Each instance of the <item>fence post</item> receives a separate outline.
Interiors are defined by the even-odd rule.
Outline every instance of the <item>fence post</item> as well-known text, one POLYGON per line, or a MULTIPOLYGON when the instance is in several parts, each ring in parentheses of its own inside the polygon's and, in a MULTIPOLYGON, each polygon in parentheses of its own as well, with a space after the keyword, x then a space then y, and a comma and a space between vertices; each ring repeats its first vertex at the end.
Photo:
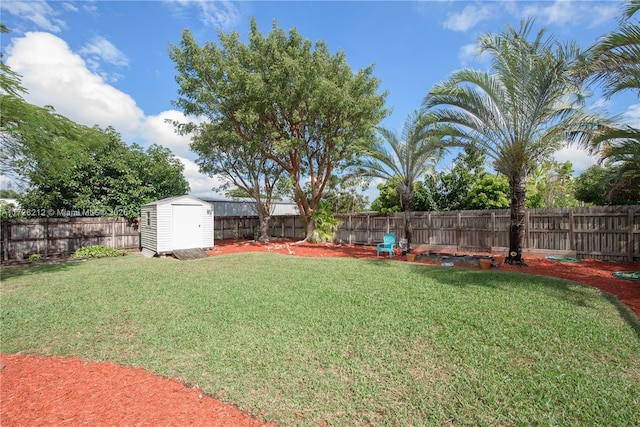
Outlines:
POLYGON ((526 210, 525 215, 525 245, 526 249, 531 249, 530 240, 530 228, 531 230, 530 221, 530 214, 529 210, 526 210))
POLYGON ((634 219, 635 217, 633 208, 629 208, 628 213, 628 227, 627 250, 627 258, 629 262, 633 262, 634 258, 634 219))
POLYGON ((491 211, 491 246, 492 248, 496 246, 496 231, 497 233, 496 226, 496 215, 495 211, 491 211))
POLYGON ((569 212, 569 222, 570 220, 569 229, 569 250, 574 250, 575 246, 576 246, 574 240, 575 236, 574 229, 574 210, 572 207, 569 212))
POLYGON ((44 233, 44 258, 46 259, 48 258, 49 246, 49 220, 48 215, 46 218, 45 216, 44 233))
POLYGON ((8 221, 2 221, 2 235, 4 242, 3 253, 3 257, 5 261, 9 261, 9 234, 11 226, 10 222, 8 221))
POLYGON ((112 246, 114 249, 118 249, 119 247, 116 242, 116 235, 115 231, 116 225, 116 217, 113 217, 112 224, 112 246))
POLYGON ((461 251, 460 250, 462 246, 461 243, 461 212, 457 211, 456 217, 457 221, 456 226, 456 239, 457 251, 461 251))

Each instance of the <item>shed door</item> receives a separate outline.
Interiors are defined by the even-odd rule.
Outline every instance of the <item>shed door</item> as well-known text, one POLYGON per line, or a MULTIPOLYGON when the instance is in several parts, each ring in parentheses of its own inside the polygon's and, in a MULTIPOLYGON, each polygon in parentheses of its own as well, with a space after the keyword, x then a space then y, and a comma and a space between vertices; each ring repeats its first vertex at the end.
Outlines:
POLYGON ((202 245, 202 213, 200 205, 172 205, 173 230, 173 249, 183 249, 200 248, 202 245))

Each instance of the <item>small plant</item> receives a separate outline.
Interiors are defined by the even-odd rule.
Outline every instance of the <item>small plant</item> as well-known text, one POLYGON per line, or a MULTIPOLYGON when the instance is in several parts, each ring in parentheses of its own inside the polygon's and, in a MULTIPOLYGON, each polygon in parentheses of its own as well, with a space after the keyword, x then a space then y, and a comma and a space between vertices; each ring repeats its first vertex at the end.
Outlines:
POLYGON ((115 249, 105 245, 92 245, 94 246, 89 246, 78 249, 71 255, 71 258, 96 258, 109 257, 122 256, 126 255, 126 250, 120 249, 115 249))
POLYGON ((41 261, 43 257, 42 256, 41 254, 36 253, 31 255, 30 255, 28 259, 31 262, 36 262, 41 261))
POLYGON ((315 243, 324 242, 332 242, 334 239, 334 235, 339 223, 339 221, 331 212, 327 203, 325 202, 321 202, 319 208, 312 215, 315 227, 313 239, 315 243))

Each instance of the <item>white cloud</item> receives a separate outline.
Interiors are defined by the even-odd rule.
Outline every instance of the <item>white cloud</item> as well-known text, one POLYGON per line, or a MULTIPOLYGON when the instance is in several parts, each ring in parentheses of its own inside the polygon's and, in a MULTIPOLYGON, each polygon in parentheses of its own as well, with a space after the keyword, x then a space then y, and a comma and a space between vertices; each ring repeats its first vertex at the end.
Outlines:
POLYGON ((482 21, 492 16, 492 10, 491 6, 486 4, 481 6, 471 5, 467 5, 461 12, 452 12, 447 14, 447 18, 443 24, 444 28, 456 31, 463 32, 467 31, 482 21))
POLYGON ((583 149, 573 146, 568 146, 556 152, 553 157, 557 161, 563 163, 567 161, 571 162, 573 166, 573 170, 578 174, 583 172, 591 166, 597 163, 597 157, 593 156, 583 149))
POLYGON ((640 129, 640 104, 635 104, 630 106, 629 106, 623 115, 622 115, 624 123, 628 125, 637 129, 640 129))
POLYGON ((600 3, 580 1, 564 0, 557 0, 550 2, 533 3, 521 8, 522 3, 516 2, 509 2, 508 9, 517 16, 524 18, 533 16, 540 20, 543 25, 577 26, 585 25, 588 27, 593 28, 610 21, 616 17, 620 11, 620 3, 616 2, 604 2, 600 3))
POLYGON ((212 1, 202 0, 165 0, 166 3, 173 7, 173 9, 182 12, 190 12, 195 8, 196 15, 202 23, 208 26, 227 28, 233 27, 240 19, 241 15, 236 5, 233 1, 225 0, 216 0, 212 1))
POLYGON ((50 33, 30 32, 19 38, 14 38, 8 52, 7 63, 12 70, 23 76, 22 83, 30 92, 24 97, 30 102, 37 105, 53 105, 57 112, 81 124, 89 126, 97 124, 103 127, 112 126, 122 133, 133 132, 139 125, 144 115, 142 111, 131 97, 106 83, 101 77, 88 70, 85 61, 77 54, 71 51, 65 41, 50 33))
POLYGON ((462 65, 466 65, 471 62, 477 59, 478 46, 474 43, 464 45, 460 48, 459 55, 460 61, 462 65))
POLYGON ((220 187, 224 183, 224 179, 220 176, 210 177, 199 172, 199 168, 197 164, 191 160, 178 156, 178 159, 185 165, 184 172, 185 179, 190 183, 190 194, 199 197, 213 196, 219 194, 212 189, 220 187))
POLYGON ((95 36, 77 52, 85 59, 89 69, 98 74, 105 80, 111 82, 117 82, 123 75, 111 72, 107 72, 103 70, 103 64, 105 63, 113 65, 117 67, 125 67, 129 65, 129 60, 121 51, 105 38, 100 36, 95 36))
POLYGON ((212 188, 219 186, 223 181, 199 173, 197 164, 188 158, 190 137, 180 136, 175 133, 171 124, 164 122, 168 119, 186 122, 185 117, 179 112, 174 110, 166 111, 154 116, 146 116, 129 95, 108 84, 98 75, 88 70, 86 62, 61 39, 50 33, 34 32, 26 33, 24 37, 14 38, 8 50, 7 64, 16 72, 22 75, 22 85, 30 91, 24 98, 29 102, 38 106, 53 105, 57 112, 80 124, 91 126, 97 124, 102 127, 111 126, 122 135, 123 141, 148 146, 154 143, 169 148, 185 165, 185 178, 189 181, 192 194, 212 195, 212 188))
POLYGON ((190 153, 189 145, 192 137, 180 135, 175 132, 172 124, 167 122, 167 120, 183 123, 192 122, 199 123, 202 121, 191 118, 186 118, 183 113, 175 110, 164 111, 157 115, 146 117, 141 128, 141 135, 149 144, 155 143, 171 149, 173 153, 179 156, 188 156, 190 153))
POLYGON ((100 60, 119 67, 126 67, 129 63, 128 58, 116 47, 108 40, 101 36, 95 36, 79 50, 79 54, 89 57, 96 58, 100 60))
POLYGON ((522 8, 521 13, 524 16, 535 16, 540 18, 547 24, 552 24, 563 25, 575 20, 577 8, 573 5, 571 0, 556 0, 556 1, 542 5, 532 5, 522 8))
POLYGON ((60 32, 66 25, 64 21, 58 18, 55 10, 47 3, 43 1, 4 1, 0 3, 0 9, 23 19, 31 22, 41 29, 56 33, 60 32))

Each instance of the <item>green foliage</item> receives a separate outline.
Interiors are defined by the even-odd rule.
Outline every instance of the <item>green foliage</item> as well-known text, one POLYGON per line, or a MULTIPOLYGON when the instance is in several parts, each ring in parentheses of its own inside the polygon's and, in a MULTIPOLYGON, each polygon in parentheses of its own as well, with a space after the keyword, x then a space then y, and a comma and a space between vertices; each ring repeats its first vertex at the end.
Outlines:
POLYGON ((18 197, 19 195, 20 194, 16 191, 12 189, 7 189, 3 188, 1 189, 0 190, 0 198, 10 198, 14 199, 18 197))
POLYGON ((71 258, 99 258, 110 257, 123 256, 127 254, 127 251, 123 249, 115 249, 105 245, 93 245, 91 246, 87 246, 76 250, 71 256, 71 258))
POLYGON ((42 256, 41 254, 37 254, 37 253, 29 256, 28 260, 31 262, 36 262, 41 261, 43 257, 42 256))
POLYGON ((481 150, 472 144, 464 147, 463 151, 454 159, 453 166, 449 172, 439 172, 436 176, 436 182, 428 183, 432 190, 436 210, 448 211, 472 209, 468 204, 468 195, 477 180, 482 178, 486 173, 484 169, 486 158, 481 150))
POLYGON ((530 176, 527 183, 527 195, 526 206, 529 208, 557 208, 578 206, 578 201, 575 196, 575 181, 571 162, 560 163, 554 160, 548 160, 541 163, 533 172, 530 176))
POLYGON ((34 169, 28 172, 29 186, 19 199, 21 206, 26 207, 88 212, 92 215, 138 218, 141 204, 162 198, 186 194, 189 190, 189 186, 183 175, 184 166, 169 150, 161 146, 153 145, 146 150, 135 144, 130 146, 121 141, 120 135, 111 128, 103 130, 96 127, 83 131, 90 144, 83 148, 60 147, 60 153, 65 153, 66 160, 64 169, 60 164, 48 162, 46 157, 34 156, 34 169))
POLYGON ((23 217, 22 210, 20 209, 16 209, 16 206, 12 203, 8 203, 4 201, 0 201, 0 219, 18 219, 23 217))
POLYGON ((338 225, 340 221, 333 215, 327 202, 321 202, 318 208, 313 214, 313 220, 315 227, 312 240, 311 241, 316 243, 321 242, 333 242, 338 225))
MULTIPOLYGON (((169 54, 176 65, 180 98, 173 103, 187 115, 207 117, 208 122, 196 131, 206 131, 206 137, 195 138, 192 146, 199 155, 199 165, 207 172, 223 169, 239 188, 239 180, 247 177, 245 189, 266 194, 277 185, 276 180, 283 170, 288 176, 295 200, 307 225, 307 238, 313 231, 312 214, 318 207, 330 177, 356 161, 356 152, 374 142, 374 128, 386 114, 384 107, 385 94, 378 94, 379 81, 371 76, 374 67, 367 67, 354 73, 348 65, 344 51, 332 54, 324 41, 312 42, 299 34, 295 28, 286 33, 275 24, 266 37, 259 33, 256 22, 252 18, 248 44, 243 43, 236 32, 218 32, 219 43, 208 42, 199 47, 190 31, 184 30, 180 46, 171 46, 169 54), (303 187, 306 181, 310 186, 309 197, 303 187)), ((182 127, 186 131, 199 128, 192 124, 182 127)))
POLYGON ((397 189, 401 181, 401 177, 392 177, 385 182, 377 185, 377 189, 379 190, 379 195, 372 203, 370 208, 374 211, 384 213, 397 212, 401 212, 401 204, 397 189))
POLYGON ((418 181, 414 183, 414 190, 412 204, 414 211, 433 211, 437 210, 436 197, 437 193, 434 186, 435 182, 435 176, 430 178, 426 178, 424 182, 418 181))
POLYGON ((465 205, 467 209, 505 209, 510 206, 509 187, 507 179, 503 175, 485 174, 481 178, 474 183, 469 192, 466 199, 465 205))
POLYGON ((623 165, 613 166, 606 166, 594 165, 588 169, 576 178, 575 193, 577 199, 584 202, 589 205, 603 206, 610 205, 619 205, 640 204, 640 186, 634 186, 627 188, 621 185, 620 176, 620 169, 617 169, 623 165))
MULTIPOLYGON (((334 213, 351 213, 364 211, 367 205, 368 199, 362 195, 362 189, 368 187, 368 182, 357 178, 346 178, 333 175, 329 180, 323 194, 323 202, 326 202, 329 210, 334 213)), ((305 185, 305 191, 310 190, 307 194, 311 194, 309 185, 305 185)))

